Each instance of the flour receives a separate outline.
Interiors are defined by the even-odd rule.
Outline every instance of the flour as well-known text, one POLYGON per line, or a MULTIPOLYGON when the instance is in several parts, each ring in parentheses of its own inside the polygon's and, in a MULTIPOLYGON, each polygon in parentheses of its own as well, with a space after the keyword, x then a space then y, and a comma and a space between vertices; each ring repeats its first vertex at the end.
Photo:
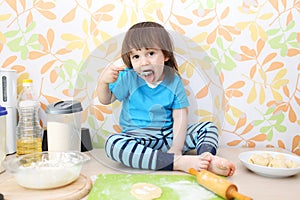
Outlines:
POLYGON ((74 124, 71 120, 69 123, 53 122, 47 122, 47 133, 48 147, 48 151, 80 151, 81 149, 81 133, 77 131, 80 130, 80 126, 78 129, 78 125, 74 124))
POLYGON ((36 163, 32 163, 29 167, 20 167, 20 172, 15 174, 16 181, 22 186, 29 188, 40 189, 46 189, 53 188, 65 185, 70 183, 76 180, 80 173, 81 169, 81 165, 75 165, 71 163, 63 163, 65 162, 50 160, 52 161, 45 161, 36 163))
POLYGON ((201 200, 209 200, 217 197, 213 192, 209 191, 201 186, 194 183, 192 183, 188 181, 177 181, 179 182, 169 183, 163 186, 171 188, 179 195, 180 199, 189 200, 196 200, 194 199, 201 200))

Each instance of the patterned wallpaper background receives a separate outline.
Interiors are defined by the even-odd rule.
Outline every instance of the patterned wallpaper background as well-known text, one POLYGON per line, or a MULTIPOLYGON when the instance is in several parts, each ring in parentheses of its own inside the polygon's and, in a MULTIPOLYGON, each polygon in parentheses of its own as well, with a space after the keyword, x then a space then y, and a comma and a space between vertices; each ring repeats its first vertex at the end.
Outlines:
MULTIPOLYGON (((151 0, 101 0, 70 0, 66 1, 52 0, 0 0, 0 68, 16 70, 18 75, 18 91, 20 91, 22 78, 32 78, 44 111, 48 104, 61 100, 76 99, 82 102, 84 109, 82 116, 83 126, 88 126, 92 134, 94 147, 101 147, 107 135, 112 132, 120 132, 117 117, 121 103, 117 102, 109 106, 101 105, 97 100, 97 79, 103 68, 109 64, 120 64, 120 38, 131 25, 143 21, 154 21, 163 25, 173 34, 181 72, 192 106, 189 110, 190 120, 214 120, 220 128, 220 145, 224 147, 277 147, 284 148, 300 155, 300 55, 300 0, 242 0, 233 2, 229 0, 169 0, 165 1, 151 0)), ((42 123, 46 128, 46 114, 41 112, 42 123)))

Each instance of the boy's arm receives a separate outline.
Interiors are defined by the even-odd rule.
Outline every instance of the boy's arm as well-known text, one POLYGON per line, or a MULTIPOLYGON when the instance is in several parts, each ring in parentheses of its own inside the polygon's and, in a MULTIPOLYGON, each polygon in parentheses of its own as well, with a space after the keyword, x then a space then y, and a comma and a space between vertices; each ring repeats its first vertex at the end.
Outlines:
POLYGON ((98 98, 99 102, 105 105, 107 105, 115 101, 116 99, 116 98, 112 92, 110 91, 109 86, 110 83, 114 83, 118 78, 119 74, 119 70, 120 71, 125 69, 122 67, 110 66, 106 68, 105 68, 101 74, 98 83, 97 88, 98 98))
POLYGON ((174 119, 173 128, 173 142, 171 147, 168 152, 169 153, 173 153, 176 155, 182 155, 182 151, 185 141, 186 137, 187 125, 187 108, 184 108, 180 109, 174 109, 173 112, 173 121, 174 119))
POLYGON ((116 99, 116 98, 110 90, 109 88, 109 84, 104 82, 100 80, 99 80, 97 88, 98 98, 99 102, 105 105, 107 105, 115 101, 116 99))

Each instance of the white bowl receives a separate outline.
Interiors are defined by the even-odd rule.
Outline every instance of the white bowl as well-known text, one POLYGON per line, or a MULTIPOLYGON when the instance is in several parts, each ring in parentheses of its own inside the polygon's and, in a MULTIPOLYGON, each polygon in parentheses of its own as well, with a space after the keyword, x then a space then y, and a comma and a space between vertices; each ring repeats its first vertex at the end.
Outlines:
POLYGON ((79 152, 39 152, 41 153, 36 153, 24 155, 7 159, 4 163, 5 168, 10 172, 14 174, 15 179, 18 184, 24 187, 32 189, 47 189, 60 187, 71 183, 76 180, 79 176, 81 171, 82 166, 85 162, 89 160, 89 157, 83 153, 79 152))
POLYGON ((254 154, 263 154, 267 153, 274 157, 275 156, 280 155, 285 156, 287 160, 291 160, 295 162, 300 163, 300 157, 295 155, 284 153, 269 151, 247 151, 239 154, 239 160, 250 170, 257 174, 265 177, 278 178, 286 177, 295 175, 299 173, 300 171, 300 167, 294 168, 277 168, 265 166, 258 165, 250 163, 249 160, 250 156, 254 154))

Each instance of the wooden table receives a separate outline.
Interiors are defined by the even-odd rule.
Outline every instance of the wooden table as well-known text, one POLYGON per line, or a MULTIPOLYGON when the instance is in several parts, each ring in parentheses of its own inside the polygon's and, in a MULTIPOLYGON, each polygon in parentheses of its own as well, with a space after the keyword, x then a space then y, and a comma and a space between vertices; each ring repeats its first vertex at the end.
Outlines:
MULTIPOLYGON (((227 159, 233 162, 236 166, 236 173, 232 177, 228 177, 227 179, 237 185, 239 192, 246 195, 251 197, 256 200, 266 200, 270 199, 274 200, 291 199, 300 199, 300 174, 291 177, 283 178, 269 178, 260 176, 250 171, 242 165, 242 163, 238 159, 238 154, 244 151, 255 150, 269 150, 287 153, 287 151, 280 149, 260 149, 238 148, 219 148, 218 155, 227 159)), ((166 171, 150 171, 140 170, 128 168, 120 164, 110 160, 106 157, 103 149, 95 149, 89 152, 85 152, 91 157, 91 160, 84 165, 82 170, 82 174, 89 177, 93 180, 97 174, 104 173, 144 173, 167 174, 184 174, 183 172, 179 172, 175 171, 174 172, 166 171)), ((4 173, 0 174, 0 182, 12 176, 8 171, 4 173)), ((1 187, 0 192, 1 194, 1 187)))

